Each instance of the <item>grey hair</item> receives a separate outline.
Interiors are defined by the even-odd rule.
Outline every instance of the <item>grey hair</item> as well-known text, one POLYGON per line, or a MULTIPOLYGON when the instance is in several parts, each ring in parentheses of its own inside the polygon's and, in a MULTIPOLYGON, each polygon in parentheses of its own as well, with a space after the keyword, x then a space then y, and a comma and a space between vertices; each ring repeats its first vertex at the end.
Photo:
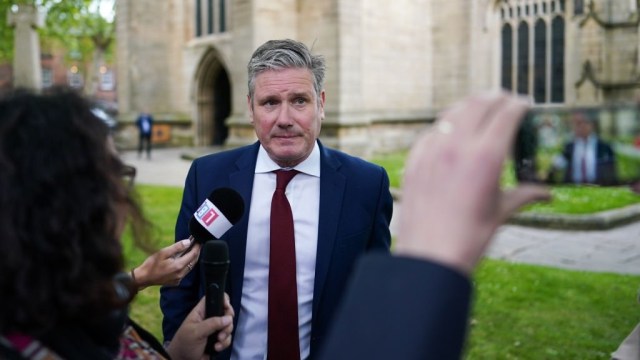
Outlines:
POLYGON ((323 88, 326 68, 324 56, 318 55, 312 55, 308 47, 304 43, 289 39, 283 40, 271 40, 258 47, 252 55, 247 67, 248 73, 248 85, 249 97, 252 103, 254 94, 256 77, 261 73, 268 70, 280 70, 292 68, 301 68, 310 70, 313 74, 314 80, 313 86, 317 96, 319 97, 323 88))

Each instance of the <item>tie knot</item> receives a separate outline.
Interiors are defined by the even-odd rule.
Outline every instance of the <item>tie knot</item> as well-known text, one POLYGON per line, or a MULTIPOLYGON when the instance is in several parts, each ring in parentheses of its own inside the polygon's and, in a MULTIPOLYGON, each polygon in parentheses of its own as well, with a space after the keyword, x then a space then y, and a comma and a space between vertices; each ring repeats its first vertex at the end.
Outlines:
POLYGON ((284 190, 293 177, 299 173, 297 170, 285 170, 281 169, 275 171, 277 177, 276 190, 284 190))

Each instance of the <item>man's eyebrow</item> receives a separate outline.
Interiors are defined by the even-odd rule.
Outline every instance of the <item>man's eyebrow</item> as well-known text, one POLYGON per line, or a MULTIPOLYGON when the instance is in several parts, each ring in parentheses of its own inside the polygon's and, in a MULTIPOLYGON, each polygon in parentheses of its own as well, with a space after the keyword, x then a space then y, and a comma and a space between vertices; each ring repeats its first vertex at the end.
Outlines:
POLYGON ((303 91, 299 92, 295 92, 291 93, 289 97, 293 98, 304 97, 312 97, 312 95, 310 92, 306 91, 303 91))
POLYGON ((255 98, 259 101, 275 100, 279 100, 279 96, 278 96, 274 94, 268 94, 261 96, 255 98))

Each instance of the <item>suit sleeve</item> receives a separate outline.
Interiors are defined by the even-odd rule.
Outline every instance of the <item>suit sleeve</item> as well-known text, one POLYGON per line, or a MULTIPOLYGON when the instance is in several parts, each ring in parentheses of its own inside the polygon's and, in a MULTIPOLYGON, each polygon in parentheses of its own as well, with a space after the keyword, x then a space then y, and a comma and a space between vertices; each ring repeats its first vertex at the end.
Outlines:
POLYGON ((387 253, 390 251, 391 239, 390 226, 393 210, 393 199, 390 190, 389 178, 384 168, 381 168, 382 174, 380 187, 378 195, 377 210, 375 213, 374 228, 369 245, 369 250, 383 251, 387 253))
POLYGON ((339 311, 320 356, 322 360, 351 359, 460 359, 465 338, 471 291, 470 281, 463 275, 449 268, 430 262, 416 259, 396 257, 384 254, 367 254, 358 263, 344 302, 339 311))
MULTIPOLYGON (((164 341, 170 341, 186 317, 199 300, 200 271, 198 262, 190 272, 183 278, 178 286, 163 286, 160 290, 160 305, 163 315, 162 326, 164 341)), ((188 224, 196 208, 197 186, 196 176, 197 170, 197 161, 192 164, 186 179, 181 206, 176 223, 175 232, 175 242, 189 237, 188 224)))

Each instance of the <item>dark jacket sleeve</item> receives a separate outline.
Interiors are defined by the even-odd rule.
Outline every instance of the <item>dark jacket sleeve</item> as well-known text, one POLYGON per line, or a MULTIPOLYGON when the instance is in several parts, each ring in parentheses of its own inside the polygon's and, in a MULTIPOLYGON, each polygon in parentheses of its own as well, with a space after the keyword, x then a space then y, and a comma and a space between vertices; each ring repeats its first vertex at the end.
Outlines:
POLYGON ((389 253, 391 244, 390 226, 393 210, 393 199, 390 190, 390 185, 388 175, 385 169, 381 167, 381 180, 380 191, 378 195, 377 209, 375 216, 373 235, 369 245, 368 250, 375 250, 389 253))
POLYGON ((430 262, 416 259, 397 257, 384 254, 368 254, 359 261, 345 299, 333 325, 319 359, 404 359, 460 359, 465 338, 471 291, 470 282, 465 276, 449 268, 430 262))

